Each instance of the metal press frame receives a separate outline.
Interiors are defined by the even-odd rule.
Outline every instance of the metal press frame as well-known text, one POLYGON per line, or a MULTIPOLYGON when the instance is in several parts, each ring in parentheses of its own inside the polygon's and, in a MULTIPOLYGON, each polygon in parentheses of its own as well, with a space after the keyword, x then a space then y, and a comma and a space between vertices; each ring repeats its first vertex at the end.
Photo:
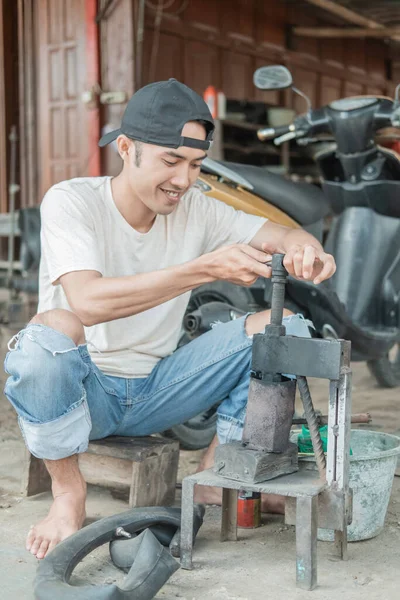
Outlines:
POLYGON ((343 340, 325 340, 284 336, 277 338, 274 352, 268 355, 268 367, 271 371, 292 373, 300 377, 315 377, 330 380, 328 422, 328 441, 326 470, 308 470, 306 461, 299 461, 299 471, 257 484, 231 480, 216 474, 210 469, 184 478, 182 484, 181 559, 181 568, 192 569, 194 509, 194 485, 201 485, 219 487, 223 489, 221 531, 221 541, 237 541, 237 497, 239 489, 245 487, 246 490, 285 496, 285 523, 296 525, 296 582, 298 587, 312 591, 317 585, 317 527, 334 530, 335 549, 340 559, 347 559, 347 527, 351 522, 352 509, 349 482, 351 415, 351 391, 350 342, 343 340))

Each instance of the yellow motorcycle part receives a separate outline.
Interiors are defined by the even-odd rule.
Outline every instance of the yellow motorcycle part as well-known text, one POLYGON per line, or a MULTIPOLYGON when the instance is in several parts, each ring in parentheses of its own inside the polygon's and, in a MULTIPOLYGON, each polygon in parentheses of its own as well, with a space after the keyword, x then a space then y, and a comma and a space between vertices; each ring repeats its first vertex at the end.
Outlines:
POLYGON ((251 214, 264 217, 278 224, 293 228, 298 228, 301 226, 284 212, 266 200, 235 184, 229 185, 225 182, 220 182, 216 176, 210 174, 202 173, 199 177, 199 187, 205 194, 225 203, 238 210, 251 214))

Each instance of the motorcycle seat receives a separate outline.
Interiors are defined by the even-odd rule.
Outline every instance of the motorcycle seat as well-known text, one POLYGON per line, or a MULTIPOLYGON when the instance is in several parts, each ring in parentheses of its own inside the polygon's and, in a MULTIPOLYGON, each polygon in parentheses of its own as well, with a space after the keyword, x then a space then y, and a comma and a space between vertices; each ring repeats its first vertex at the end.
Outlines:
POLYGON ((298 223, 303 226, 315 223, 327 215, 330 210, 328 201, 323 193, 317 186, 302 182, 294 182, 261 167, 224 161, 217 161, 206 158, 203 163, 202 170, 228 178, 230 172, 237 177, 231 179, 239 184, 242 179, 241 185, 266 200, 286 213, 298 223), (248 183, 250 185, 243 185, 243 181, 248 183))

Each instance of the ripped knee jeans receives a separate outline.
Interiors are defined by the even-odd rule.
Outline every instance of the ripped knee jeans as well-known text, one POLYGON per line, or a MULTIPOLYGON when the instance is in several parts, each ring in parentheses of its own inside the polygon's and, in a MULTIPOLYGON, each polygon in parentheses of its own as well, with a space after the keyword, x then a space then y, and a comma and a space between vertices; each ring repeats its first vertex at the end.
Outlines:
MULTIPOLYGON (((110 435, 143 436, 164 431, 179 423, 183 423, 212 408, 217 406, 217 432, 220 444, 241 439, 245 417, 251 366, 252 338, 245 331, 245 316, 236 320, 219 324, 208 332, 160 360, 148 376, 140 378, 125 378, 106 375, 93 363, 86 344, 76 346, 71 338, 45 325, 31 323, 10 341, 4 367, 9 376, 5 388, 5 395, 17 411, 19 424, 28 449, 35 457, 55 460, 86 451, 89 440, 105 438, 110 435)), ((287 334, 310 338, 309 326, 300 314, 283 318, 287 334)))

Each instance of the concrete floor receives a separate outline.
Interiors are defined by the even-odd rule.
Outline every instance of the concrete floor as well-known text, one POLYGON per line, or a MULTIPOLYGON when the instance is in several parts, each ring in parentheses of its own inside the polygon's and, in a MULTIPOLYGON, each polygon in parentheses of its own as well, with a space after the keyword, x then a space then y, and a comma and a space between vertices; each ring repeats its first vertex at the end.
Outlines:
MULTIPOLYGON (((240 541, 221 544, 219 540, 220 509, 212 506, 207 509, 205 522, 199 534, 194 555, 195 569, 190 572, 179 569, 158 594, 157 598, 167 600, 254 600, 280 597, 286 600, 302 600, 308 598, 319 600, 337 600, 337 596, 352 600, 396 600, 399 596, 400 574, 400 478, 395 478, 384 531, 376 539, 350 544, 348 562, 337 561, 330 543, 318 543, 318 569, 319 587, 313 592, 300 591, 295 588, 295 528, 285 526, 281 516, 265 516, 262 527, 256 530, 240 530, 240 541)), ((28 527, 45 516, 50 504, 50 494, 46 493, 27 499, 21 498, 20 485, 22 470, 23 447, 13 410, 2 396, 0 402, 0 554, 1 600, 33 600, 32 588, 38 561, 24 549, 24 543, 28 527)), ((400 390, 383 390, 378 388, 364 365, 358 364, 354 366, 353 413, 368 411, 374 416, 370 428, 392 433, 400 431, 400 390)), ((111 567, 106 545, 88 556, 74 572, 71 582, 76 585, 87 583, 97 584, 122 580, 123 574, 111 567)), ((126 503, 114 498, 107 490, 89 486, 87 512, 89 521, 125 511, 127 507, 126 503)), ((202 452, 181 452, 180 477, 194 471, 202 452)), ((317 407, 325 413, 327 406, 327 386, 323 383, 313 381, 312 386, 313 399, 317 407)))
MULTIPOLYGON (((348 562, 341 562, 334 556, 332 545, 324 542, 318 543, 318 571, 319 587, 311 593, 295 589, 295 527, 284 526, 282 516, 264 516, 262 527, 256 530, 240 530, 239 541, 220 544, 219 539, 220 508, 210 506, 196 544, 193 571, 178 570, 157 595, 157 599, 172 600, 179 598, 183 600, 251 600, 281 597, 287 600, 301 600, 312 597, 316 600, 336 600, 338 596, 350 600, 394 600, 399 597, 400 521, 400 480, 396 477, 384 532, 372 540, 350 544, 348 562)), ((18 496, 7 495, 1 498, 2 506, 12 505, 0 511, 0 568, 2 600, 33 600, 32 588, 38 561, 24 549, 25 536, 30 524, 45 516, 50 502, 50 494, 42 494, 22 501, 18 496)), ((120 582, 124 575, 110 565, 107 544, 86 557, 75 571, 70 583, 75 585, 120 582)), ((113 498, 105 489, 90 487, 87 506, 89 521, 127 510, 126 503, 113 498)), ((16 469, 17 451, 16 443, 2 447, 16 458, 12 463, 16 469)))

